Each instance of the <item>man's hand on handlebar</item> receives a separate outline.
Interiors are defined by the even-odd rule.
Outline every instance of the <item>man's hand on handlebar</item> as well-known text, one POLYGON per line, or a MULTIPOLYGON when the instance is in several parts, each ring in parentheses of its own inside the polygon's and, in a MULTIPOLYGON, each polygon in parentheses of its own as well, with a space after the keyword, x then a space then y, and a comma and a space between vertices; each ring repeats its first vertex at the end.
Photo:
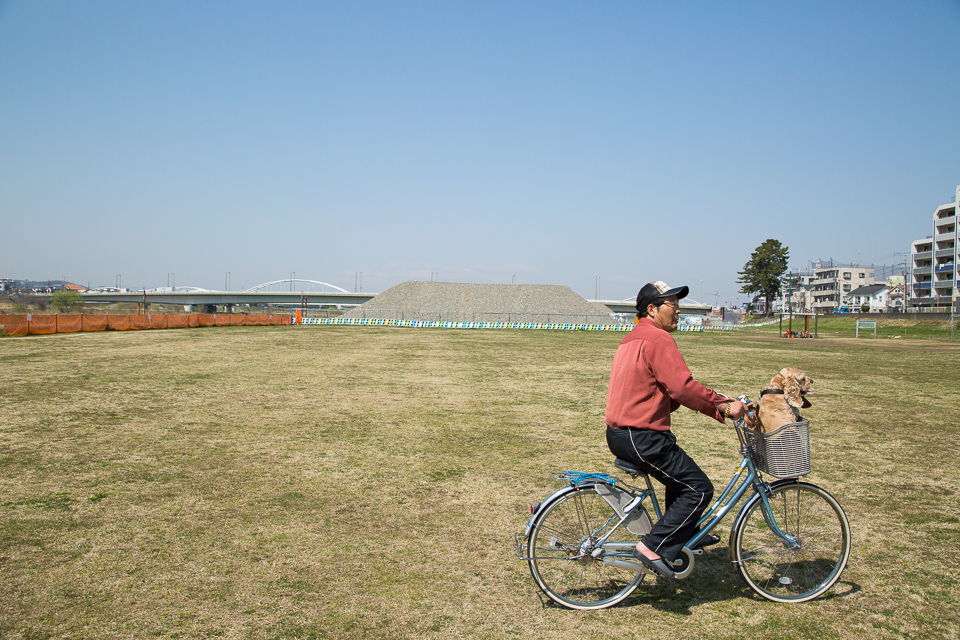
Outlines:
POLYGON ((735 420, 740 420, 746 415, 746 405, 738 400, 732 400, 720 404, 718 408, 725 417, 729 417, 735 420))

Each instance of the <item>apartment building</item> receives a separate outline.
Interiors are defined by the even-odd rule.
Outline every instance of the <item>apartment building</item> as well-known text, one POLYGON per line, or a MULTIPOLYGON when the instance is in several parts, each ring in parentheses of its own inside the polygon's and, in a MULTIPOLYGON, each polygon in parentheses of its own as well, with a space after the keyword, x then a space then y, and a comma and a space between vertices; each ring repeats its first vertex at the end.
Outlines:
POLYGON ((938 206, 933 214, 932 235, 922 239, 913 241, 911 245, 911 262, 912 268, 911 285, 909 289, 910 305, 921 309, 942 308, 950 309, 955 296, 960 295, 957 269, 959 242, 958 244, 957 201, 960 197, 960 186, 957 186, 953 202, 938 206))
POLYGON ((814 265, 813 292, 813 308, 816 313, 829 313, 835 311, 848 311, 844 304, 844 298, 854 290, 861 287, 874 284, 874 268, 855 265, 842 265, 831 260, 826 262, 820 260, 814 265))

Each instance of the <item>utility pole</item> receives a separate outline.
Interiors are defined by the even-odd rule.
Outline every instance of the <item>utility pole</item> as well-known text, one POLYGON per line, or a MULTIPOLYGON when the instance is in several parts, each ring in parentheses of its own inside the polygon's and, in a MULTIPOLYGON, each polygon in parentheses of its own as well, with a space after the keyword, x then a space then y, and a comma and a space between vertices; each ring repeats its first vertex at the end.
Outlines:
POLYGON ((792 287, 794 278, 792 271, 788 273, 788 287, 787 306, 787 311, 790 315, 792 321, 792 287))
POLYGON ((903 310, 905 312, 907 311, 908 289, 907 284, 908 272, 907 268, 908 264, 908 257, 906 253, 904 259, 904 273, 903 310))

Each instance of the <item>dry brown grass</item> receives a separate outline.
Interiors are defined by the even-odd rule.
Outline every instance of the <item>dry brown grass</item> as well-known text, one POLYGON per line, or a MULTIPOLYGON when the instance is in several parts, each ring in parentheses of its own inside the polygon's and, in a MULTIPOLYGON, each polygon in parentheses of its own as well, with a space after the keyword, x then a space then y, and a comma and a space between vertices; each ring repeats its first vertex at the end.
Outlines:
MULTIPOLYGON (((923 344, 754 340, 747 335, 677 335, 695 376, 721 391, 758 393, 781 365, 802 367, 817 380, 811 417, 815 481, 834 493, 846 508, 854 530, 854 554, 840 585, 823 599, 795 606, 770 604, 753 596, 719 548, 705 555, 690 578, 676 586, 648 583, 620 607, 598 612, 569 612, 544 603, 510 543, 528 518, 527 504, 558 488, 548 472, 567 469, 615 471, 603 440, 602 417, 609 363, 620 335, 601 333, 430 330, 363 327, 228 327, 204 329, 78 334, 0 339, 0 636, 7 638, 637 638, 956 638, 960 629, 956 545, 960 535, 957 462, 960 348, 923 344)), ((719 486, 727 481, 737 460, 733 430, 681 409, 674 430, 719 486)))

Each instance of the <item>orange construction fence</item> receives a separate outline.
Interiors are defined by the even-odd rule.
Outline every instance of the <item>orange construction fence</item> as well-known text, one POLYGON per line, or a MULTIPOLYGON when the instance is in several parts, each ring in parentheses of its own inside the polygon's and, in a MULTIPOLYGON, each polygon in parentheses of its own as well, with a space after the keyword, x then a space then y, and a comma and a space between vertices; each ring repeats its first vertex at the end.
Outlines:
POLYGON ((219 326, 248 326, 291 325, 291 315, 204 314, 184 315, 149 314, 145 315, 94 315, 86 314, 64 315, 47 315, 23 314, 21 315, 0 315, 0 326, 7 335, 31 335, 86 331, 156 329, 219 326))

